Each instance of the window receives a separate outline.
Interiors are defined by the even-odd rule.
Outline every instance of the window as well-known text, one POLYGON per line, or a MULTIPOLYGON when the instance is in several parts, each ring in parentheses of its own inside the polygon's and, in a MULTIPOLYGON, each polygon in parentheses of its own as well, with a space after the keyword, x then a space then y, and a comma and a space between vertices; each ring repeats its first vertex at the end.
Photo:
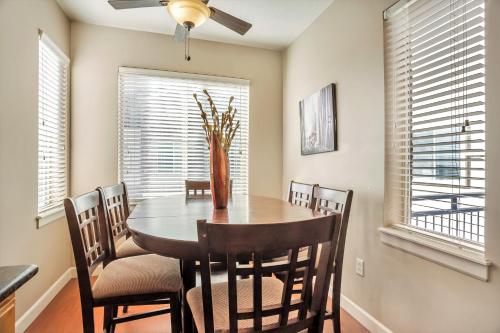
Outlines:
POLYGON ((69 60, 45 34, 40 31, 39 50, 39 81, 38 106, 38 223, 44 217, 62 210, 63 199, 67 196, 68 191, 67 142, 67 124, 68 90, 69 60))
MULTIPOLYGON (((248 125, 249 103, 249 82, 245 80, 160 71, 125 68, 119 68, 119 180, 127 182, 130 200, 134 200, 185 192, 185 179, 200 180, 210 180, 209 152, 202 126, 202 122, 199 109, 193 98, 193 93, 197 93, 200 101, 206 102, 202 92, 205 88, 210 93, 219 111, 223 110, 227 107, 230 96, 235 96, 233 106, 237 108, 237 118, 241 124, 230 151, 230 172, 234 193, 247 193, 248 185, 248 125)), ((208 103, 204 103, 205 110, 209 110, 208 103)))
POLYGON ((386 130, 387 138, 386 151, 388 216, 392 223, 403 223, 408 227, 438 235, 459 242, 481 247, 484 243, 485 213, 485 92, 484 70, 485 66, 484 29, 484 0, 402 0, 384 12, 386 101, 386 130))

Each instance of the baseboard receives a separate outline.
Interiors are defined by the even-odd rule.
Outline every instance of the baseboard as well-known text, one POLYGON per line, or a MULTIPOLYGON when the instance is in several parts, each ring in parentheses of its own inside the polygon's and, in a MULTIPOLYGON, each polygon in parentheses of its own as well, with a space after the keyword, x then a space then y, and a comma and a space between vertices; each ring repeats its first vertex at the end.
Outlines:
POLYGON ((16 321, 16 333, 23 333, 61 290, 72 278, 76 278, 76 271, 75 267, 70 267, 67 271, 62 274, 49 288, 22 316, 16 321))
POLYGON ((390 329, 385 326, 372 316, 362 308, 355 303, 344 295, 342 293, 341 298, 341 307, 366 328, 372 333, 394 333, 390 329))

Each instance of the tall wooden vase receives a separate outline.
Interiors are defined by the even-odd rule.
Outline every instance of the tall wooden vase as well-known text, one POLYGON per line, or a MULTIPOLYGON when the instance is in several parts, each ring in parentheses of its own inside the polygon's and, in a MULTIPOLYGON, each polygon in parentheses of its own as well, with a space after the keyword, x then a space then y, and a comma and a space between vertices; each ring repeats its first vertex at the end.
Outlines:
POLYGON ((224 150, 217 136, 213 133, 212 133, 210 145, 210 180, 211 192, 214 208, 219 209, 227 208, 229 196, 230 177, 229 160, 228 155, 224 150))

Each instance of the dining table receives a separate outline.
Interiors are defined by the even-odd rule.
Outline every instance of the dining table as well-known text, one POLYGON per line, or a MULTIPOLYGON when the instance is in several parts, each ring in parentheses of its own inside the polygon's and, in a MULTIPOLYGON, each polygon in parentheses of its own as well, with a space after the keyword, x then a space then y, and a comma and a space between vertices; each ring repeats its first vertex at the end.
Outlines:
POLYGON ((184 195, 174 195, 142 200, 134 208, 127 220, 127 226, 136 244, 152 253, 180 259, 183 288, 183 332, 190 333, 195 331, 192 315, 185 301, 187 291, 196 286, 196 262, 200 257, 200 249, 198 244, 197 225, 197 220, 205 220, 209 223, 244 224, 284 223, 315 219, 324 216, 306 207, 294 205, 286 201, 269 197, 249 195, 231 195, 227 208, 215 210, 210 196, 188 198, 184 195))

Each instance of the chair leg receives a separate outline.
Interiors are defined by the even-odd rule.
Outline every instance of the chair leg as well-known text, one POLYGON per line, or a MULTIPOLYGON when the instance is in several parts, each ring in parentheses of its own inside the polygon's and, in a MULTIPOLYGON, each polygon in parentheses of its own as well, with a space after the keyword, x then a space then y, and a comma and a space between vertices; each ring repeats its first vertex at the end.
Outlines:
POLYGON ((333 331, 335 333, 341 333, 340 316, 340 306, 339 302, 335 302, 334 298, 332 298, 332 311, 333 319, 332 317, 333 331))
MULTIPOLYGON (((118 317, 118 309, 119 307, 115 305, 113 305, 112 308, 112 318, 114 319, 118 317)), ((111 323, 110 333, 114 333, 115 332, 116 324, 113 320, 111 323)))
POLYGON ((180 297, 178 293, 177 293, 170 295, 171 323, 171 329, 172 333, 179 333, 181 332, 182 318, 181 314, 180 297))
POLYGON ((332 319, 333 327, 333 332, 336 333, 341 333, 340 317, 335 317, 332 319))
POLYGON ((95 333, 94 324, 93 307, 89 305, 86 305, 82 304, 82 312, 83 332, 86 333, 95 333))
POLYGON ((104 307, 103 324, 103 330, 107 333, 111 333, 112 329, 111 330, 112 325, 113 313, 113 307, 109 305, 104 307))
POLYGON ((123 309, 122 310, 125 315, 128 311, 128 305, 123 306, 123 309))

